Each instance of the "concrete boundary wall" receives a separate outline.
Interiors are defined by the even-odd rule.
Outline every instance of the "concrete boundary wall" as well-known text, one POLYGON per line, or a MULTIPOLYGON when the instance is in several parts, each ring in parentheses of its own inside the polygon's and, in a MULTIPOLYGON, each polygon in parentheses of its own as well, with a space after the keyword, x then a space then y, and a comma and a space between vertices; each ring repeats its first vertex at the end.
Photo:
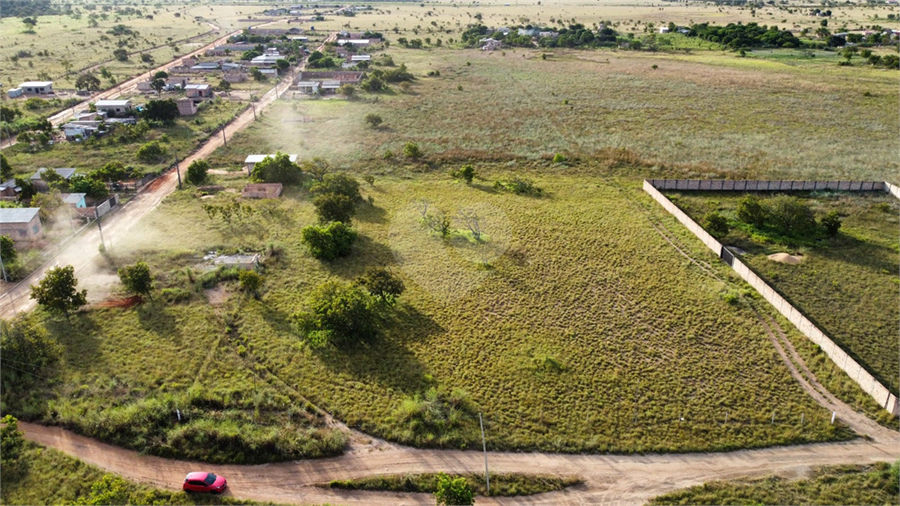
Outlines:
MULTIPOLYGON (((698 224, 661 193, 655 183, 659 183, 665 189, 687 189, 700 190, 702 186, 698 180, 656 180, 644 180, 643 189, 703 242, 708 247, 732 266, 736 273, 760 294, 799 330, 826 353, 826 355, 867 393, 889 412, 896 416, 900 415, 900 404, 897 397, 879 382, 842 349, 744 263, 735 257, 698 224)), ((879 191, 889 191, 900 198, 900 188, 878 181, 879 191)), ((849 187, 851 183, 862 191, 870 191, 875 185, 866 187, 865 182, 854 182, 844 181, 839 185, 849 187)), ((745 187, 745 181, 732 181, 733 185, 745 187)), ((817 182, 790 182, 804 184, 817 182)), ((753 191, 759 191, 757 184, 753 191)), ((751 183, 767 183, 757 181, 751 183)))
POLYGON ((885 190, 892 194, 897 198, 900 199, 900 187, 891 184, 886 182, 884 182, 885 190))
POLYGON ((715 191, 817 191, 821 190, 844 191, 890 191, 900 198, 900 189, 882 181, 807 181, 785 180, 655 180, 648 180, 652 186, 659 190, 715 191))

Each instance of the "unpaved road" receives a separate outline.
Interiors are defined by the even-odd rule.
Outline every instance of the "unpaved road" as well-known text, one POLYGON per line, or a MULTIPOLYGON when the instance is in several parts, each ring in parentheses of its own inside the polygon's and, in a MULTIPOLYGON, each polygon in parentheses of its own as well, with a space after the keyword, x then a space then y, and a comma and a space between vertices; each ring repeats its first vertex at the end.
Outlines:
MULTIPOLYGON (((212 465, 144 456, 59 429, 19 422, 28 439, 65 452, 93 465, 131 480, 164 489, 177 490, 188 471, 208 470, 228 477, 230 489, 229 494, 241 499, 292 504, 404 505, 433 504, 434 499, 427 494, 340 491, 317 488, 314 484, 373 475, 421 472, 481 472, 484 468, 483 454, 477 451, 417 450, 377 441, 355 442, 345 455, 334 458, 252 466, 212 465)), ((900 451, 895 438, 888 442, 857 441, 848 443, 822 444, 720 453, 621 456, 617 455, 574 455, 492 452, 488 456, 491 472, 517 472, 580 476, 586 481, 583 485, 564 491, 529 497, 505 498, 477 498, 477 504, 585 505, 592 504, 641 504, 655 495, 708 481, 774 473, 787 476, 803 476, 814 466, 844 463, 860 464, 897 459, 900 451)))

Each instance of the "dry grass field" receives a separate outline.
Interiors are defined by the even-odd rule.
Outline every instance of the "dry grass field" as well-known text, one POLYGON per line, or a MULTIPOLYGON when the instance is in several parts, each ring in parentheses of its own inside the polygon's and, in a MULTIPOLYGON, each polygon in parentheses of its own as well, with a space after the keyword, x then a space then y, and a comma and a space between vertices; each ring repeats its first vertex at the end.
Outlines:
POLYGON ((683 175, 758 176, 789 178, 897 179, 895 167, 900 123, 896 115, 878 115, 871 111, 897 110, 896 72, 863 66, 838 67, 836 55, 826 53, 809 61, 794 53, 794 58, 777 60, 768 55, 740 58, 733 54, 707 51, 685 54, 558 50, 542 60, 540 51, 517 49, 493 52, 442 49, 414 50, 389 48, 396 64, 405 63, 418 79, 407 94, 394 87, 390 92, 349 101, 338 99, 281 101, 262 118, 265 134, 252 137, 240 135, 213 159, 213 164, 237 164, 250 149, 298 153, 302 158, 323 157, 336 164, 364 168, 379 162, 386 150, 398 155, 406 141, 417 142, 426 154, 438 159, 473 160, 533 160, 562 153, 571 158, 589 159, 608 147, 628 149, 649 163, 646 177, 661 169, 678 167, 683 175), (371 112, 382 116, 385 125, 376 130, 367 128, 362 118, 371 112), (430 71, 440 71, 440 77, 424 77, 430 71))

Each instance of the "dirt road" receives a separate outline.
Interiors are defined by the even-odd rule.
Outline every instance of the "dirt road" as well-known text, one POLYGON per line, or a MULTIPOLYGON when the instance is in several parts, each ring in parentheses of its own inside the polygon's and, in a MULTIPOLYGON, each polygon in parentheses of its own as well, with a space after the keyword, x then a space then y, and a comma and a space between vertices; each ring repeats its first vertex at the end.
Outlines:
MULTIPOLYGON (((314 487, 318 483, 381 474, 424 472, 481 472, 484 468, 484 455, 476 451, 417 450, 373 440, 353 443, 346 455, 334 458, 252 466, 212 465, 143 456, 59 429, 19 422, 28 439, 62 451, 115 474, 159 488, 177 490, 186 473, 196 470, 208 470, 228 477, 231 495, 243 499, 291 504, 311 503, 389 505, 433 504, 433 498, 426 494, 336 491, 314 487)), ((858 441, 847 443, 822 444, 720 453, 621 456, 617 455, 570 455, 492 452, 488 456, 491 472, 533 472, 581 476, 586 483, 573 489, 526 498, 478 498, 477 504, 585 505, 592 504, 641 504, 651 497, 679 488, 714 480, 775 473, 787 476, 802 476, 813 466, 843 463, 862 464, 896 459, 900 453, 898 439, 887 442, 858 441)))
MULTIPOLYGON (((107 247, 115 248, 116 241, 145 215, 153 210, 163 199, 177 188, 178 177, 175 170, 171 170, 148 185, 121 209, 101 220, 102 232, 99 227, 86 231, 64 247, 52 260, 15 285, 11 285, 0 282, 0 317, 9 319, 18 313, 32 310, 36 303, 30 299, 30 286, 38 283, 48 268, 73 264, 77 278, 84 280, 94 273, 98 261, 101 232, 107 247)), ((299 64, 293 71, 249 108, 237 117, 224 128, 226 138, 230 138, 255 120, 257 114, 270 105, 290 87, 296 74, 305 68, 299 64)), ((221 131, 212 136, 193 154, 180 162, 179 167, 182 173, 193 160, 206 158, 224 143, 221 131)), ((326 41, 332 40, 336 35, 332 33, 326 41)))

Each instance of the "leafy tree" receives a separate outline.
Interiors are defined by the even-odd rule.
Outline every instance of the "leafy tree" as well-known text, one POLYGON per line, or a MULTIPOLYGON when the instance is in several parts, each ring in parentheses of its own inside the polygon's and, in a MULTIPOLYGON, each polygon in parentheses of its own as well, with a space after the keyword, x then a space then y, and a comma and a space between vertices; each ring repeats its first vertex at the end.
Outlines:
POLYGON ((283 73, 290 67, 290 63, 285 59, 278 59, 276 62, 276 67, 278 71, 279 75, 283 73))
POLYGON ((801 201, 797 198, 785 195, 780 195, 770 200, 770 220, 772 225, 783 234, 796 237, 800 237, 808 234, 815 230, 816 224, 813 212, 809 206, 801 201))
POLYGON ((373 267, 366 270, 364 274, 356 279, 355 283, 366 288, 371 295, 378 298, 383 301, 393 305, 394 301, 405 291, 405 285, 400 279, 392 274, 388 269, 373 267))
POLYGON ((767 219, 768 211, 759 198, 755 195, 749 194, 742 199, 739 203, 737 211, 738 217, 743 222, 759 227, 763 226, 767 219))
POLYGON ((69 265, 62 267, 56 267, 47 270, 44 277, 36 286, 32 285, 30 298, 34 299, 42 306, 49 310, 63 313, 67 319, 70 311, 75 310, 86 304, 86 289, 78 292, 76 288, 77 280, 74 275, 74 267, 69 265))
POLYGON ((261 285, 261 277, 257 272, 249 270, 242 270, 239 274, 239 281, 240 287, 244 292, 252 294, 255 298, 259 298, 259 289, 261 285))
POLYGON ((187 169, 186 174, 186 178, 191 184, 198 185, 202 184, 207 178, 207 172, 209 169, 209 164, 205 160, 197 159, 192 162, 187 169))
POLYGON ((407 142, 403 149, 403 153, 405 157, 412 160, 416 160, 420 159, 423 155, 418 145, 412 142, 407 142))
POLYGON ((19 178, 18 177, 14 179, 17 187, 22 188, 17 199, 21 202, 30 200, 35 194, 36 196, 37 191, 34 185, 30 180, 31 179, 19 178))
POLYGON ((727 219, 716 211, 712 211, 705 216, 706 227, 715 237, 722 237, 728 234, 729 230, 729 225, 727 219))
POLYGON ((117 182, 128 178, 129 168, 126 168, 122 162, 118 161, 114 161, 108 163, 101 168, 95 171, 91 175, 92 178, 102 181, 117 182))
POLYGON ((438 506, 451 506, 474 505, 474 491, 464 477, 450 478, 445 473, 440 473, 437 480, 436 489, 434 493, 436 500, 438 506))
POLYGON ((128 61, 128 51, 122 48, 120 48, 113 51, 113 55, 117 61, 124 62, 128 61))
POLYGON ((65 205, 64 201, 59 190, 54 189, 53 191, 44 193, 39 193, 32 198, 31 202, 31 206, 40 208, 39 214, 42 221, 55 221, 55 214, 58 209, 65 205))
POLYGON ((152 288, 152 278, 149 267, 145 262, 138 262, 132 266, 128 266, 118 269, 118 275, 123 285, 130 292, 140 295, 146 295, 152 300, 151 292, 152 288))
MULTIPOLYGON (((61 346, 49 334, 33 315, 21 314, 11 321, 0 320, 0 361, 12 365, 17 364, 26 366, 32 372, 40 372, 55 365, 58 361, 61 354, 61 346)), ((4 383, 17 380, 17 372, 21 367, 10 368, 0 367, 4 383)), ((27 379, 35 379, 30 374, 27 379)))
POLYGON ((99 78, 89 73, 80 74, 75 83, 76 89, 83 90, 92 91, 96 91, 100 89, 101 82, 99 78))
POLYGON ((348 256, 352 251, 352 246, 357 237, 357 233, 347 225, 341 222, 334 222, 324 225, 309 225, 301 230, 301 240, 307 247, 314 257, 321 260, 329 261, 348 256))
POLYGON ((217 85, 217 89, 220 91, 227 91, 231 89, 231 83, 224 79, 221 79, 217 85))
POLYGON ((820 219, 820 223, 828 236, 831 237, 836 237, 842 225, 840 217, 837 211, 832 210, 820 219))
POLYGON ((345 196, 354 203, 361 199, 359 192, 359 182, 354 178, 341 174, 325 174, 322 180, 312 185, 310 192, 315 195, 321 195, 331 193, 345 196))
POLYGON ((376 304, 371 295, 362 286, 345 284, 335 281, 329 281, 316 288, 308 299, 308 311, 294 315, 299 330, 313 347, 321 347, 329 344, 344 346, 370 340, 378 335, 378 316, 376 304))
POLYGON ((315 157, 312 161, 303 160, 301 167, 302 171, 310 176, 314 181, 323 181, 325 176, 330 170, 330 164, 325 160, 319 157, 315 157))
POLYGON ((3 154, 0 154, 0 181, 5 182, 13 178, 13 172, 12 168, 8 162, 3 154))
POLYGON ((167 79, 169 76, 167 72, 163 71, 159 71, 154 74, 152 78, 155 80, 156 79, 167 79))
POLYGON ((72 177, 69 182, 70 190, 74 193, 84 193, 88 197, 95 200, 102 200, 109 196, 109 191, 105 183, 98 179, 79 174, 72 177))
POLYGON ((474 178, 475 174, 475 169, 471 164, 467 164, 462 167, 456 171, 453 172, 453 176, 464 180, 467 184, 471 184, 474 178))
POLYGON ((250 71, 251 75, 256 81, 261 82, 266 81, 266 76, 261 72, 259 68, 255 67, 252 67, 250 71))
POLYGON ((254 165, 251 175, 251 179, 255 182, 280 183, 287 185, 296 184, 300 182, 303 174, 299 166, 293 162, 291 162, 288 154, 279 152, 273 157, 268 157, 254 165))
POLYGON ((384 80, 375 75, 371 75, 362 82, 360 86, 364 91, 371 92, 378 92, 383 90, 386 86, 384 80))
POLYGON ((153 63, 154 59, 152 55, 148 53, 141 53, 141 61, 145 63, 153 63))
POLYGON ((151 87, 158 93, 156 94, 160 94, 166 84, 164 80, 162 79, 153 79, 151 83, 151 87))
POLYGON ((152 163, 161 161, 167 154, 158 141, 152 141, 145 144, 139 148, 136 154, 138 159, 146 163, 152 163))
POLYGON ((350 84, 343 84, 338 88, 338 93, 345 97, 349 99, 353 96, 356 90, 354 86, 350 84))
POLYGON ((0 256, 6 266, 16 261, 18 252, 15 248, 15 243, 13 239, 8 236, 4 235, 0 237, 0 256))
POLYGON ((24 24, 29 28, 33 28, 37 23, 37 19, 34 17, 26 17, 22 19, 23 24, 24 24))
POLYGON ((144 108, 141 112, 141 117, 149 121, 164 125, 170 125, 174 124, 175 119, 179 117, 179 113, 177 103, 172 99, 166 99, 164 100, 151 100, 146 103, 144 108))
POLYGON ((315 197, 313 201, 318 216, 321 223, 337 222, 341 222, 349 225, 356 210, 356 203, 343 195, 332 193, 325 193, 315 197))
POLYGON ((364 119, 366 123, 372 128, 376 128, 380 126, 383 122, 382 116, 372 113, 371 113, 366 115, 364 119))
POLYGON ((5 470, 15 467, 20 456, 21 456, 25 446, 22 432, 18 430, 17 419, 8 414, 1 419, 3 425, 0 429, 0 462, 5 470))

